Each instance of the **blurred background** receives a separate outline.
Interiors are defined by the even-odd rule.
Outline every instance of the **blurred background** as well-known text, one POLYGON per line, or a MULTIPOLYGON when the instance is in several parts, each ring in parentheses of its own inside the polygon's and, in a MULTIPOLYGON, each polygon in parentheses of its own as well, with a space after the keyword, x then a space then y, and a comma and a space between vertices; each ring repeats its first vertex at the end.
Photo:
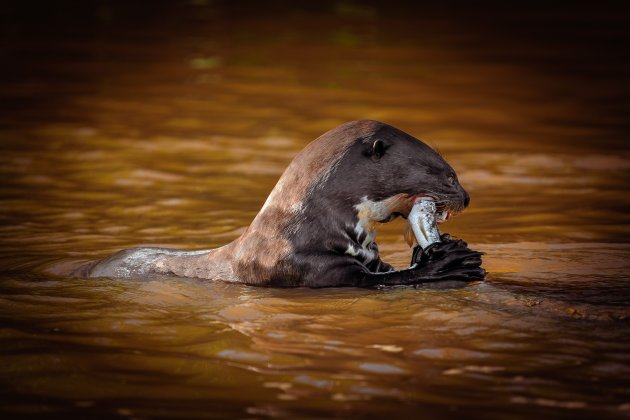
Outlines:
MULTIPOLYGON (((434 416, 494 413, 498 415, 612 415, 630 411, 628 325, 630 302, 629 253, 630 101, 630 14, 617 2, 546 3, 378 1, 123 1, 113 0, 36 2, 8 0, 0 8, 0 335, 3 408, 8 413, 138 416, 205 416, 211 406, 219 415, 294 416, 425 412, 434 416), (197 249, 221 246, 237 237, 252 220, 285 167, 308 142, 347 120, 376 119, 391 124, 441 150, 472 197, 469 210, 442 227, 485 252, 484 266, 491 272, 485 284, 438 293, 414 288, 394 291, 280 291, 162 279, 147 283, 107 280, 89 282, 45 274, 50 267, 97 259, 123 248, 146 244, 197 249)), ((383 259, 404 268, 411 253, 402 239, 403 221, 396 221, 378 231, 383 259)))
MULTIPOLYGON (((120 227, 120 209, 150 205, 157 200, 199 201, 200 207, 184 209, 183 223, 217 203, 219 209, 242 208, 251 219, 291 158, 308 142, 342 122, 355 119, 379 119, 400 128, 438 148, 454 166, 472 197, 471 215, 461 228, 474 230, 480 241, 501 228, 486 210, 508 210, 498 218, 508 223, 507 235, 531 228, 531 217, 548 217, 537 221, 536 231, 560 237, 624 241, 627 233, 627 161, 629 58, 628 14, 611 3, 562 5, 505 5, 497 1, 474 7, 453 2, 353 1, 160 1, 146 2, 100 1, 51 3, 7 2, 1 11, 1 132, 3 196, 11 199, 2 215, 4 224, 43 223, 53 207, 64 207, 71 214, 77 206, 98 207, 105 213, 88 219, 89 229, 120 227), (115 199, 95 196, 101 189, 122 194, 115 199)), ((178 224, 167 214, 152 226, 178 224)), ((150 241, 171 242, 169 237, 155 237, 150 241)), ((216 242, 204 236, 200 247, 216 242)), ((189 234, 179 240, 195 241, 189 234)), ((54 232, 42 226, 44 235, 54 232)))

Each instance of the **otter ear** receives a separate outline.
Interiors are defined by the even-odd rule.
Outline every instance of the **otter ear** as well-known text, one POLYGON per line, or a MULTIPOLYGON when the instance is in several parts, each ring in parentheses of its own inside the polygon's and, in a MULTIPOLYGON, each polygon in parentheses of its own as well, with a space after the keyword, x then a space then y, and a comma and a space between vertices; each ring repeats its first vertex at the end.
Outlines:
POLYGON ((372 158, 376 160, 381 158, 385 153, 386 149, 386 145, 385 144, 382 140, 378 139, 373 142, 372 147, 370 154, 372 158))

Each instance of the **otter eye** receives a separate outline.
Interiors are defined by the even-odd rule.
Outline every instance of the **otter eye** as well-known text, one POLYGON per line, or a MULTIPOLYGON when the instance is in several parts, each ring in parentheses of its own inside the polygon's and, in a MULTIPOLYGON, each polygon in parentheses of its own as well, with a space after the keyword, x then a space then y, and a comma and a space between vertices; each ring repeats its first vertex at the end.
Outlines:
POLYGON ((456 179, 454 174, 450 174, 448 177, 448 180, 451 185, 455 185, 455 179, 456 179))

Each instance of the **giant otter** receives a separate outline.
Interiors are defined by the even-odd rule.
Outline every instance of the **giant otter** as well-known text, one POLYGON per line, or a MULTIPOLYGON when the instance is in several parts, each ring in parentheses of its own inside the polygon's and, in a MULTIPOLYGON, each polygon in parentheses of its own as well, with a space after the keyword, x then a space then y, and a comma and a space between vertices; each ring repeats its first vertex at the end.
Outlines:
POLYGON ((486 272, 481 267, 481 253, 470 250, 463 241, 451 239, 446 235, 426 253, 416 248, 410 269, 398 270, 380 260, 376 241, 376 224, 387 222, 399 216, 407 217, 415 199, 421 196, 431 196, 444 214, 454 214, 468 206, 469 197, 458 181, 454 171, 441 156, 421 141, 389 125, 375 121, 352 121, 344 124, 324 134, 305 147, 288 166, 251 224, 239 238, 221 248, 201 251, 186 251, 157 248, 135 248, 123 250, 105 259, 81 268, 79 274, 90 277, 147 278, 163 275, 220 280, 260 286, 290 287, 297 286, 311 287, 401 285, 447 280, 469 281, 483 278, 486 272))

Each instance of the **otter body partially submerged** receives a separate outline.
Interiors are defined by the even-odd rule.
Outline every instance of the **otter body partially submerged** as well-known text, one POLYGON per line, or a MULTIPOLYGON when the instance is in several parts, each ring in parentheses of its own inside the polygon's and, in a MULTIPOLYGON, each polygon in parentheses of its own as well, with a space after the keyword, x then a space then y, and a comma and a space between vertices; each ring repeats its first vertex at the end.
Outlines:
POLYGON ((150 278, 159 275, 169 275, 219 280, 263 286, 289 287, 370 286, 420 283, 446 279, 471 280, 484 278, 485 272, 481 267, 480 253, 470 250, 463 241, 445 240, 432 246, 430 255, 415 251, 411 268, 397 271, 381 260, 375 240, 375 225, 380 222, 387 222, 398 216, 407 217, 418 197, 431 197, 437 206, 440 216, 445 218, 464 209, 468 204, 468 195, 458 182, 454 171, 437 153, 424 143, 389 125, 374 121, 354 121, 342 125, 326 133, 306 146, 293 160, 281 177, 252 223, 238 239, 218 249, 192 252, 155 248, 138 248, 124 250, 81 270, 88 277, 150 278))

